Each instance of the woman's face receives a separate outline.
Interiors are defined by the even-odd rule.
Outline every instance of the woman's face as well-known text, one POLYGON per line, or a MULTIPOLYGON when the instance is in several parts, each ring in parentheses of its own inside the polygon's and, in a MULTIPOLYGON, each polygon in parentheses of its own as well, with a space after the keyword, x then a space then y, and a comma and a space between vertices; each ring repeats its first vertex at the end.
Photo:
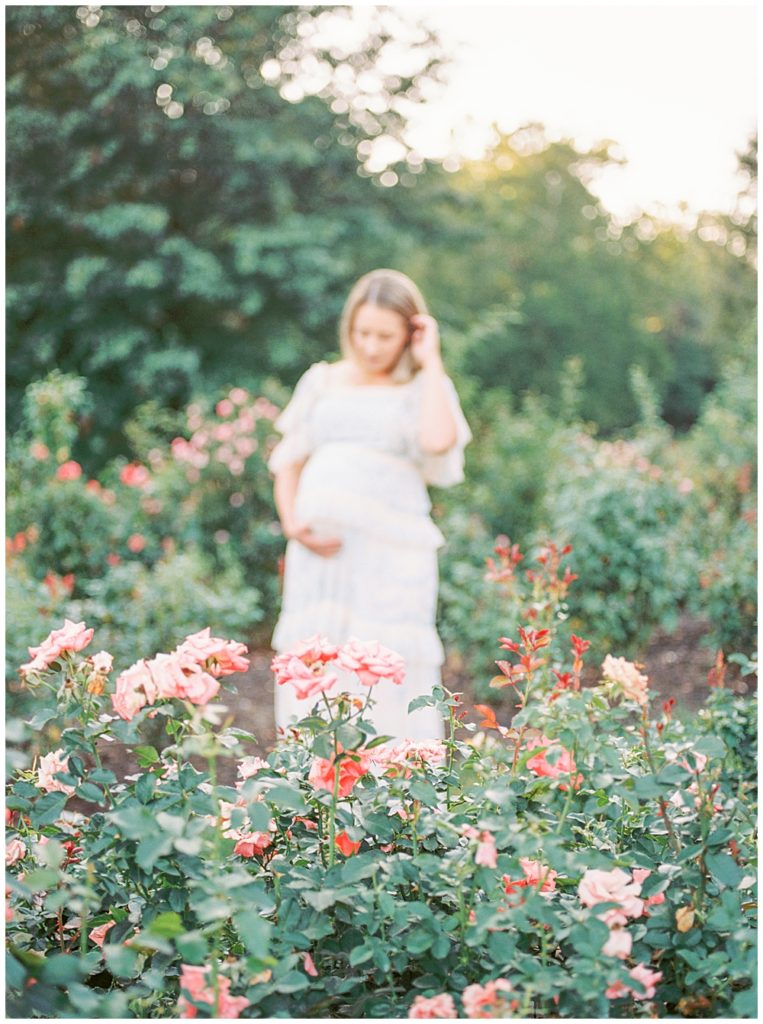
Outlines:
POLYGON ((364 302, 356 311, 350 332, 350 340, 354 356, 363 369, 370 374, 383 374, 391 372, 396 365, 409 339, 410 333, 408 323, 400 313, 364 302))

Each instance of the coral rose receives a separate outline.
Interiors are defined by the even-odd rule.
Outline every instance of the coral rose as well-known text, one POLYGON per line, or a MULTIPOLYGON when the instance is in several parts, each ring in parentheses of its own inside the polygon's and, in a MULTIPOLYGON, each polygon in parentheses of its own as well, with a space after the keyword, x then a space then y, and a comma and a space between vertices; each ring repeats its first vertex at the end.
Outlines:
POLYGON ((318 977, 318 972, 315 966, 313 959, 309 953, 305 953, 303 960, 303 966, 306 973, 313 977, 318 977))
POLYGON ((143 488, 149 483, 151 478, 149 470, 143 465, 136 463, 130 463, 123 467, 119 476, 120 481, 128 487, 143 488))
POLYGON ((478 865, 490 868, 495 869, 497 865, 497 851, 494 836, 488 831, 483 831, 480 835, 474 862, 478 865))
POLYGON ((234 849, 234 853, 247 858, 251 858, 255 856, 260 856, 264 853, 266 849, 272 845, 272 839, 269 832, 254 832, 242 835, 238 840, 234 849))
POLYGON ((520 858, 519 861, 525 876, 527 885, 533 887, 539 887, 539 892, 544 893, 548 893, 553 892, 556 888, 556 884, 555 880, 558 873, 548 867, 543 866, 539 861, 526 858, 520 858))
MULTIPOLYGON (((338 769, 338 797, 346 797, 352 790, 359 779, 368 771, 370 763, 369 755, 364 751, 354 751, 352 755, 343 756, 339 762, 338 769)), ((333 754, 330 759, 314 758, 308 778, 311 784, 317 789, 323 789, 331 793, 334 792, 337 770, 333 754)))
POLYGON ((605 991, 605 996, 610 999, 622 998, 627 995, 631 995, 638 1000, 652 999, 656 992, 656 986, 663 978, 662 972, 654 971, 643 964, 638 964, 628 972, 630 977, 644 986, 645 991, 637 991, 626 983, 618 980, 605 991))
MULTIPOLYGON (((545 734, 530 740, 526 745, 528 750, 540 747, 544 748, 527 760, 527 768, 539 777, 557 778, 563 775, 570 775, 575 772, 576 766, 572 753, 560 744, 558 740, 550 740, 545 734), (547 759, 550 752, 555 759, 552 763, 547 759), (556 751, 560 751, 559 756, 556 751)), ((579 774, 571 778, 574 787, 579 786, 583 777, 579 774)))
POLYGON ((216 678, 247 670, 249 666, 249 660, 243 656, 248 650, 242 642, 230 641, 210 636, 212 630, 208 627, 198 632, 187 636, 176 650, 178 654, 187 656, 199 664, 204 665, 207 671, 216 678))
POLYGON ((116 922, 112 920, 110 920, 102 924, 93 928, 89 933, 90 940, 96 945, 102 948, 105 940, 105 936, 109 929, 113 927, 116 922))
POLYGON ((131 720, 139 710, 149 703, 153 704, 158 692, 147 663, 143 658, 118 676, 115 685, 115 692, 112 696, 112 703, 118 715, 126 720, 131 720))
POLYGON ((395 652, 375 641, 367 642, 352 638, 339 649, 336 660, 340 667, 355 673, 363 685, 372 686, 383 680, 399 685, 405 677, 405 667, 403 659, 395 652))
POLYGON ((458 1016, 452 995, 442 993, 429 998, 419 995, 415 999, 408 1012, 408 1019, 454 1019, 458 1016))
POLYGON ((344 831, 336 835, 335 840, 335 845, 346 858, 358 852, 361 845, 361 841, 352 841, 346 831, 344 831))
POLYGON ((487 982, 484 986, 474 984, 469 986, 462 992, 462 999, 466 1016, 473 1019, 488 1019, 494 1016, 498 1016, 502 1011, 505 1000, 501 993, 507 993, 512 991, 511 983, 504 979, 499 979, 487 982), (498 1009, 499 1013, 490 1012, 498 1009))

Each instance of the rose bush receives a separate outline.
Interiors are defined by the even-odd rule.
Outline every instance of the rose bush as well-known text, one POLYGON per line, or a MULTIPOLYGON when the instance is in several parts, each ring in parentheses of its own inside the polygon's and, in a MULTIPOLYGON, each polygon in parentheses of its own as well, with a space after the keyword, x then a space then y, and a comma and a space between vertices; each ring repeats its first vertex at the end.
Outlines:
MULTIPOLYGON (((242 646, 196 631, 171 654, 142 659, 113 680, 97 638, 23 674, 41 697, 31 729, 57 721, 64 727, 46 757, 13 773, 7 792, 7 916, 9 1013, 20 1016, 470 1017, 753 1016, 755 1012, 755 825, 752 750, 738 749, 739 730, 754 736, 755 703, 716 688, 701 719, 689 729, 674 718, 670 702, 654 708, 642 672, 630 663, 603 658, 597 686, 580 688, 581 660, 593 657, 579 636, 560 660, 551 626, 532 623, 499 642, 505 668, 492 682, 517 691, 521 708, 506 726, 486 707, 475 717, 456 695, 439 690, 431 697, 446 718, 445 741, 402 742, 376 735, 364 714, 381 687, 393 687, 399 666, 392 652, 358 641, 342 646, 315 636, 273 663, 279 685, 298 687, 306 713, 265 760, 247 754, 248 734, 229 727, 215 686, 191 686, 199 674, 223 685, 245 662, 242 646), (113 739, 130 744, 139 761, 139 772, 120 779, 99 763, 103 747, 113 739), (359 668, 377 666, 364 701, 342 693, 334 669, 351 661, 359 668), (167 736, 162 749, 140 742, 147 724, 160 719, 167 736), (238 763, 238 782, 221 786, 218 765, 230 757, 238 763), (321 685, 303 690, 295 660, 321 685)), ((86 636, 86 624, 73 623, 65 635, 86 636)))

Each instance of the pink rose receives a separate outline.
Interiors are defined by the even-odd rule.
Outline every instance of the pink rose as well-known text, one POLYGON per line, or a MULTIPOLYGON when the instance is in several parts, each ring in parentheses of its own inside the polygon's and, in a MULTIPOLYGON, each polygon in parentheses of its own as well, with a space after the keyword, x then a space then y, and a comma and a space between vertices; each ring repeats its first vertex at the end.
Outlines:
POLYGON ((602 953, 607 956, 612 956, 621 959, 626 959, 630 954, 632 946, 632 937, 626 929, 619 927, 610 930, 609 937, 602 949, 602 953))
POLYGON ((607 655, 602 665, 603 677, 619 686, 625 698, 634 701, 644 707, 648 702, 648 677, 640 673, 636 665, 623 658, 617 658, 607 655))
POLYGON ((84 622, 76 623, 66 618, 63 627, 52 631, 39 647, 28 647, 29 653, 33 656, 33 661, 20 667, 21 675, 34 671, 44 671, 66 651, 79 652, 91 642, 95 630, 86 627, 84 622))
POLYGON ((105 936, 109 929, 113 927, 116 922, 112 920, 110 920, 92 929, 89 933, 90 940, 96 945, 102 948, 105 940, 105 936))
POLYGON ((314 662, 311 666, 305 664, 303 660, 294 656, 288 656, 288 663, 283 656, 273 661, 276 680, 279 685, 291 684, 294 688, 297 699, 304 700, 326 692, 334 686, 338 680, 336 675, 332 672, 325 671, 323 663, 319 661, 314 662))
POLYGON ((26 845, 18 838, 14 838, 8 842, 6 846, 5 860, 7 867, 17 863, 26 856, 26 845))
POLYGON ((383 680, 399 685, 405 677, 405 667, 403 659, 395 652, 374 641, 365 642, 352 638, 338 650, 337 663, 344 669, 354 672, 362 684, 372 686, 383 680))
MULTIPOLYGON (((352 790, 359 779, 368 771, 370 763, 370 756, 364 751, 354 751, 351 755, 343 756, 339 762, 338 771, 339 784, 338 789, 338 797, 346 797, 352 790)), ((330 759, 314 758, 309 774, 308 779, 315 789, 323 789, 333 794, 337 769, 336 770, 333 754, 330 759)))
POLYGON ((272 839, 269 832, 254 832, 244 834, 238 840, 234 849, 234 853, 247 858, 251 858, 255 856, 260 856, 264 853, 266 849, 272 845, 272 839))
POLYGON ((597 916, 611 927, 626 922, 628 918, 640 917, 644 908, 644 901, 638 897, 642 884, 632 881, 630 875, 618 868, 609 871, 590 869, 586 871, 578 887, 578 897, 585 906, 594 907, 601 903, 612 902, 620 905, 620 910, 613 908, 597 916))
POLYGON ((242 405, 247 402, 249 395, 248 391, 246 389, 239 387, 233 387, 229 393, 229 399, 236 405, 242 405))
POLYGON ((199 706, 205 705, 218 694, 220 687, 219 681, 209 674, 200 670, 186 674, 182 695, 192 703, 199 706))
POLYGON ((429 998, 417 995, 407 1014, 409 1019, 440 1019, 457 1018, 457 1013, 453 997, 445 992, 429 998))
POLYGON ((605 996, 610 999, 621 998, 629 994, 640 1001, 653 998, 656 991, 656 986, 663 978, 662 972, 653 971, 643 964, 638 964, 628 972, 630 977, 644 986, 646 991, 638 992, 630 986, 619 980, 606 990, 605 996))
POLYGON ((235 410, 233 401, 228 399, 222 399, 217 404, 215 408, 216 414, 221 417, 226 417, 232 414, 235 410))
POLYGON ((47 446, 40 442, 33 442, 30 447, 30 453, 35 460, 40 461, 44 461, 49 457, 50 452, 47 446))
POLYGON ((640 1000, 651 999, 655 996, 656 986, 662 979, 662 972, 652 970, 644 964, 638 964, 628 972, 631 978, 640 983, 647 989, 643 994, 632 990, 635 998, 640 1000))
POLYGON ((145 549, 146 545, 146 541, 144 536, 138 533, 135 533, 130 535, 127 541, 127 546, 131 553, 139 553, 145 549))
POLYGON ((318 972, 315 966, 313 959, 309 953, 305 953, 303 961, 303 966, 306 973, 313 977, 318 977, 318 972))
POLYGON ((56 471, 55 477, 61 481, 71 481, 79 479, 82 475, 82 468, 79 463, 73 460, 69 460, 60 465, 56 471))
POLYGON ((189 635, 177 649, 177 653, 188 657, 205 666, 207 671, 216 678, 247 670, 249 666, 249 660, 243 656, 248 650, 243 643, 211 637, 211 631, 208 627, 194 634, 189 635), (212 661, 211 666, 205 663, 212 661))
POLYGON ((218 991, 216 1000, 208 967, 198 967, 182 964, 180 983, 182 992, 178 1004, 181 1018, 189 1019, 197 1017, 197 1010, 187 999, 185 993, 195 1002, 208 1003, 213 1009, 209 1016, 225 1019, 237 1019, 242 1011, 250 1005, 245 997, 231 997, 229 991, 231 982, 228 978, 218 975, 217 982, 218 991))
POLYGON ((187 662, 175 652, 169 654, 159 653, 146 664, 151 677, 155 696, 150 703, 159 698, 167 699, 183 697, 185 692, 186 676, 184 669, 187 662))
POLYGON ((136 463, 130 463, 123 467, 119 474, 120 481, 128 487, 143 488, 150 482, 151 476, 149 470, 143 465, 136 463))
POLYGON ((502 1011, 505 1000, 501 993, 507 993, 512 991, 512 985, 505 979, 498 979, 494 981, 489 981, 483 986, 475 984, 469 986, 462 992, 462 999, 466 1016, 473 1019, 488 1019, 499 1014, 490 1011, 497 1010, 502 1011))
POLYGON ((247 779, 253 776, 263 769, 269 769, 269 763, 260 757, 253 756, 242 758, 238 766, 237 770, 242 779, 247 779))
POLYGON ((137 712, 147 704, 153 704, 158 695, 158 691, 147 662, 143 658, 118 676, 115 685, 115 692, 112 696, 112 702, 115 710, 124 720, 131 720, 137 712))
POLYGON ((68 773, 68 756, 64 757, 62 748, 41 757, 38 767, 38 779, 37 784, 40 789, 49 792, 62 792, 70 795, 75 792, 75 787, 60 781, 55 778, 56 773, 68 773))
POLYGON ((537 888, 539 885, 539 892, 544 893, 548 893, 553 892, 556 888, 556 884, 555 880, 558 873, 548 867, 544 866, 538 861, 520 857, 519 861, 526 878, 526 885, 537 888))
POLYGON ((475 864, 495 869, 497 865, 497 850, 495 844, 495 837, 488 831, 482 831, 475 856, 475 864))

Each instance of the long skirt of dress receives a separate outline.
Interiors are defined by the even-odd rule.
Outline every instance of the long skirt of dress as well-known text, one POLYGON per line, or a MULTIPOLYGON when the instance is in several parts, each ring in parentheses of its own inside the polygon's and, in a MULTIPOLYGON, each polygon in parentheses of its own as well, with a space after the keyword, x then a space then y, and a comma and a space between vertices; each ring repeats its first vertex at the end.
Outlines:
MULTIPOLYGON (((295 541, 288 542, 286 553, 282 610, 272 641, 275 651, 283 652, 318 632, 339 645, 352 637, 365 641, 377 641, 397 652, 405 659, 406 679, 400 686, 380 681, 370 694, 374 703, 366 715, 379 733, 402 739, 441 739, 444 731, 440 713, 430 706, 408 714, 408 705, 416 696, 431 695, 433 687, 440 684, 443 649, 435 628, 438 577, 437 550, 442 537, 420 504, 421 492, 416 487, 417 511, 404 526, 410 510, 395 508, 394 496, 387 503, 381 528, 375 501, 366 505, 366 515, 358 514, 357 492, 344 506, 326 470, 333 460, 321 460, 312 473, 310 462, 303 473, 296 504, 299 515, 322 533, 341 536, 342 547, 336 556, 321 557, 295 541), (327 516, 323 496, 327 490, 332 494, 332 516, 327 516)), ((307 715, 316 700, 298 700, 289 684, 276 687, 276 721, 280 729, 307 715)), ((340 673, 340 687, 365 699, 369 690, 351 673, 340 673)), ((410 467, 402 463, 397 484, 411 484, 410 467)), ((346 450, 342 460, 342 476, 346 478, 348 463, 346 450)), ((388 491, 390 495, 404 496, 406 488, 388 491)), ((389 475, 390 460, 383 465, 389 475)))

